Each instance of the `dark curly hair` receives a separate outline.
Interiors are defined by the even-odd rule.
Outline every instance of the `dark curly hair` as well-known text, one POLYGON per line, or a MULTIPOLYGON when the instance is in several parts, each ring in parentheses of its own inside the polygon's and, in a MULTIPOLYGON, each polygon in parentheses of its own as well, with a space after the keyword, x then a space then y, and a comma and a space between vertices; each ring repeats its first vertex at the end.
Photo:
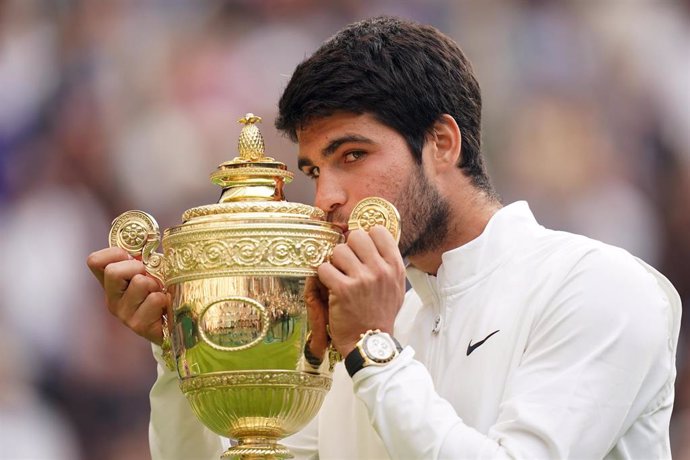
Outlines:
POLYGON ((427 135, 441 115, 449 114, 457 121, 462 134, 462 151, 459 166, 471 179, 475 186, 493 195, 480 151, 481 111, 481 99, 480 88, 468 60, 454 41, 433 27, 391 17, 377 17, 349 25, 327 41, 310 57, 298 65, 280 99, 276 127, 288 135, 293 141, 297 141, 297 131, 308 124, 311 120, 343 111, 359 114, 368 113, 403 136, 417 162, 421 163, 422 150, 427 135))

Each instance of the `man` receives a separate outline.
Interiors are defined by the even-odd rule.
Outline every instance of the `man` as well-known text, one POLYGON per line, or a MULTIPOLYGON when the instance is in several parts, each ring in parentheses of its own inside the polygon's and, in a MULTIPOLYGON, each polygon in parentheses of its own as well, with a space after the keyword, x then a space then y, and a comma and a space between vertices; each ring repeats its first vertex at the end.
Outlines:
MULTIPOLYGON (((348 364, 336 366, 333 385, 318 416, 306 429, 283 442, 298 456, 308 458, 669 458, 668 426, 672 407, 680 305, 677 293, 661 274, 624 251, 580 236, 548 230, 538 225, 524 201, 502 207, 489 183, 480 152, 480 91, 468 61, 454 42, 433 28, 391 18, 376 18, 351 25, 326 42, 315 54, 298 66, 282 96, 277 126, 299 143, 299 168, 315 180, 317 204, 348 238, 318 270, 319 280, 330 290, 327 305, 332 342, 348 364), (348 232, 347 219, 356 202, 372 194, 392 201, 400 211, 403 231, 399 247, 383 228, 348 232), (405 348, 374 365, 355 345, 375 335, 386 344, 391 335, 405 348), (403 256, 409 261, 406 274, 413 288, 405 295, 403 256)), ((161 340, 160 317, 167 303, 156 282, 144 275, 143 266, 116 248, 92 253, 88 263, 105 288, 109 309, 134 331, 158 344, 161 340)), ((193 418, 172 374, 159 365, 159 378, 152 391, 151 447, 154 458, 213 458, 221 452, 220 440, 193 418)), ((317 330, 312 345, 320 351, 328 338, 317 330)))

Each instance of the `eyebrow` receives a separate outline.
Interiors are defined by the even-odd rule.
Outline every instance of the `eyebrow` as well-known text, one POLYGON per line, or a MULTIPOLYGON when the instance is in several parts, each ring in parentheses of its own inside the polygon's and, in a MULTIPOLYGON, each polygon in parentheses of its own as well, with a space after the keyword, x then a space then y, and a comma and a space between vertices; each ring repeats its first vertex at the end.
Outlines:
MULTIPOLYGON (((346 134, 331 141, 326 147, 322 149, 321 154, 322 156, 327 158, 337 151, 338 148, 342 145, 349 142, 355 142, 369 144, 374 144, 374 141, 366 137, 355 134, 346 134)), ((298 158, 298 168, 301 169, 304 167, 313 165, 312 161, 306 158, 298 158)))

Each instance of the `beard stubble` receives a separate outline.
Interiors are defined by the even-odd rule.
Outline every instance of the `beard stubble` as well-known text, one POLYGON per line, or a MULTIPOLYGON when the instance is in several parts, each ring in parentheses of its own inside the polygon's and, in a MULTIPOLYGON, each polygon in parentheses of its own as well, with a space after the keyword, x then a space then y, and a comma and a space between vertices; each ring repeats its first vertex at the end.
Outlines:
POLYGON ((402 232, 399 247, 401 253, 404 258, 424 253, 439 248, 448 235, 450 208, 449 204, 428 179, 421 168, 412 173, 406 185, 402 190, 397 200, 397 206, 401 215, 402 224, 401 228, 402 232))

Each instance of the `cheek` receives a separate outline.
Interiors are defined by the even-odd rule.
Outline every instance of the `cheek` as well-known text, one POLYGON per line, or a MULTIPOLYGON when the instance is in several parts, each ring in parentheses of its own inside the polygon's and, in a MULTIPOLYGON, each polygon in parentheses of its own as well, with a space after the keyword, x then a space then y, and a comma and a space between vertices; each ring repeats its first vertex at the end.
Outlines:
POLYGON ((384 198, 388 201, 395 203, 405 198, 401 196, 402 182, 396 178, 384 177, 376 179, 369 179, 366 184, 362 186, 362 193, 354 200, 353 205, 362 199, 373 196, 384 198))
POLYGON ((349 202, 348 204, 353 207, 358 202, 366 197, 375 196, 381 196, 385 197, 386 190, 390 189, 392 181, 383 173, 370 170, 364 173, 354 174, 350 174, 345 180, 346 186, 348 190, 349 202))
POLYGON ((400 190, 404 189, 408 179, 409 173, 398 165, 394 164, 390 164, 378 169, 369 179, 367 184, 370 190, 376 190, 378 195, 388 199, 394 199, 398 197, 400 190))

